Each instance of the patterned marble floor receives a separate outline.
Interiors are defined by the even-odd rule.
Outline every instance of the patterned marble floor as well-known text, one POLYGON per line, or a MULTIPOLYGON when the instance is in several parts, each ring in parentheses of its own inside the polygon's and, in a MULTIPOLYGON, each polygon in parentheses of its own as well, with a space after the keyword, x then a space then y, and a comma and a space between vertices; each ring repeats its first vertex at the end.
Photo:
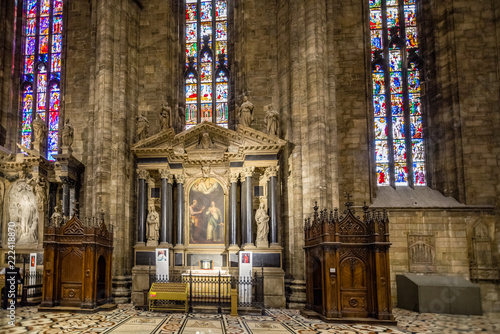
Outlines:
POLYGON ((123 305, 112 311, 104 311, 93 314, 55 313, 38 313, 36 307, 26 307, 16 310, 16 327, 6 325, 7 313, 2 311, 0 321, 0 334, 23 333, 131 333, 140 334, 144 333, 167 334, 317 334, 398 333, 461 333, 500 333, 500 314, 489 314, 482 316, 468 316, 433 314, 420 314, 395 308, 394 313, 398 321, 397 327, 356 324, 331 324, 316 320, 306 319, 301 316, 297 310, 268 309, 263 316, 246 316, 232 317, 228 315, 190 314, 184 314, 176 313, 172 314, 135 310, 131 304, 123 305))

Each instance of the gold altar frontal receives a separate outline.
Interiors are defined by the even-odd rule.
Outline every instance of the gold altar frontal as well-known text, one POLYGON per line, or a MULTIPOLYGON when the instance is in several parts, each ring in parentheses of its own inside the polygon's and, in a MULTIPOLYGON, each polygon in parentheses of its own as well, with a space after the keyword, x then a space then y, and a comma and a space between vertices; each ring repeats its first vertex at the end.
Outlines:
POLYGON ((184 301, 184 311, 187 312, 188 310, 188 283, 153 283, 149 291, 149 311, 160 310, 183 310, 176 304, 161 304, 157 302, 161 301, 184 301))

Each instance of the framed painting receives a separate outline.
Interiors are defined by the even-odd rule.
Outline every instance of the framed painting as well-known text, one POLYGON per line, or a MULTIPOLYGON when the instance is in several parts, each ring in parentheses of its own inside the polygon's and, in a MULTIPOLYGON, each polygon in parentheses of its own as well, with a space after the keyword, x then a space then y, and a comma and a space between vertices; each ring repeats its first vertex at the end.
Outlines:
POLYGON ((189 200, 187 216, 188 218, 188 230, 189 244, 198 244, 202 245, 211 244, 223 244, 225 239, 225 206, 224 191, 220 183, 215 178, 200 178, 193 183, 189 190, 188 196, 189 200))

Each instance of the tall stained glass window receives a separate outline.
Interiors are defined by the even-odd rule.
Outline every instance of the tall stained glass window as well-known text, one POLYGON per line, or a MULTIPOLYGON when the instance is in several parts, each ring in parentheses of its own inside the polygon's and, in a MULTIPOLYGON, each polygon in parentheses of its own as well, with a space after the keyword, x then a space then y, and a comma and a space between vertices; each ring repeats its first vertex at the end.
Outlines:
POLYGON ((185 87, 185 130, 205 121, 210 122, 228 128, 228 105, 229 79, 228 62, 226 57, 228 38, 228 0, 185 0, 185 44, 186 56, 185 87))
POLYGON ((371 53, 372 65, 373 99, 377 185, 406 186, 421 186, 426 185, 426 177, 424 143, 422 128, 422 120, 420 86, 420 72, 423 62, 419 55, 416 21, 416 7, 415 0, 369 0, 370 10, 371 53))
POLYGON ((54 160, 53 155, 57 154, 58 144, 58 128, 59 118, 62 32, 63 0, 24 0, 23 9, 23 36, 21 76, 22 81, 21 90, 22 128, 22 145, 29 148, 32 140, 32 134, 31 123, 37 113, 46 123, 48 128, 47 159, 54 160))

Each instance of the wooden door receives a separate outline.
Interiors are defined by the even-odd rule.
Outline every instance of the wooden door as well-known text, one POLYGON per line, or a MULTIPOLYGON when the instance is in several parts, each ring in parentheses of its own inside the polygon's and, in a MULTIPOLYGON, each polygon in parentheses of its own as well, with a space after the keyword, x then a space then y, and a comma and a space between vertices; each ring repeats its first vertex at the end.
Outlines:
POLYGON ((340 285, 341 303, 342 317, 368 317, 368 303, 369 301, 367 297, 367 269, 365 263, 360 258, 354 257, 347 257, 340 262, 340 285))
POLYGON ((82 266, 83 260, 82 255, 73 250, 72 250, 63 255, 61 262, 60 280, 61 284, 60 289, 60 306, 71 306, 80 307, 82 299, 82 266))

